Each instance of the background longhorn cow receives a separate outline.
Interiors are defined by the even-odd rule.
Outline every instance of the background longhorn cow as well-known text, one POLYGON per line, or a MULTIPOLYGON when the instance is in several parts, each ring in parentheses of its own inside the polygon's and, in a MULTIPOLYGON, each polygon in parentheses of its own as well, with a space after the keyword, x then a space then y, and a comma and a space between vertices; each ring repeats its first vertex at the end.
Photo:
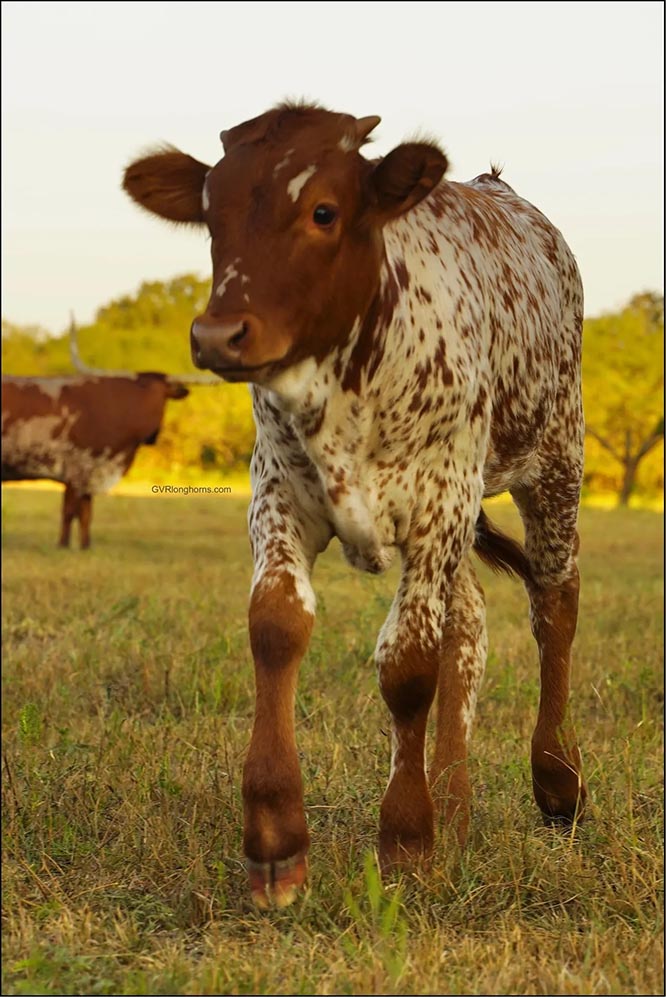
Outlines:
POLYGON ((79 358, 73 325, 70 340, 72 360, 85 376, 39 378, 6 376, 2 380, 2 480, 50 479, 65 484, 59 545, 69 547, 72 520, 79 519, 81 548, 90 546, 90 527, 93 495, 109 490, 130 468, 139 446, 155 444, 160 431, 166 400, 184 398, 190 393, 181 380, 175 380, 162 373, 142 373, 118 372, 113 377, 107 372, 86 367, 79 358))

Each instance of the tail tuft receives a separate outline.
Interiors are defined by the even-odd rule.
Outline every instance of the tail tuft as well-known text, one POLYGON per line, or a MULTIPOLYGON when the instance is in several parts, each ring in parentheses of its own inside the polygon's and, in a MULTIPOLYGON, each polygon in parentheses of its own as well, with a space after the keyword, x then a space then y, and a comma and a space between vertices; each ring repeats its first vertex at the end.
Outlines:
POLYGON ((495 572, 502 572, 519 577, 526 583, 533 581, 532 571, 523 546, 517 541, 504 534, 491 524, 485 512, 481 509, 476 525, 476 532, 474 544, 474 550, 483 562, 495 572))

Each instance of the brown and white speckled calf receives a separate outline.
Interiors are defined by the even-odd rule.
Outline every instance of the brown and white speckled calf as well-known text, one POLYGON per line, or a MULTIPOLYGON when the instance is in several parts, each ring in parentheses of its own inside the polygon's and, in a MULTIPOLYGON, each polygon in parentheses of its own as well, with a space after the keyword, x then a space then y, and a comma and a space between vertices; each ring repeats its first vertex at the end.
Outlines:
POLYGON ((310 579, 315 558, 337 535, 351 564, 372 573, 385 570, 399 551, 403 577, 375 648, 380 687, 393 719, 393 755, 389 783, 381 807, 379 846, 384 869, 431 851, 435 803, 463 842, 469 821, 467 745, 487 649, 483 595, 469 557, 473 547, 494 564, 518 572, 527 584, 541 665, 541 700, 532 745, 533 794, 546 817, 570 821, 582 814, 585 797, 579 750, 568 714, 570 652, 577 616, 576 522, 583 461, 580 361, 583 296, 577 264, 557 228, 492 172, 464 184, 442 180, 448 161, 436 144, 416 142, 401 145, 381 160, 369 161, 358 152, 379 118, 355 118, 309 106, 283 105, 221 134, 225 156, 212 168, 168 147, 128 166, 123 186, 142 207, 173 221, 208 225, 212 238, 213 286, 207 311, 193 322, 191 338, 194 361, 229 381, 251 381, 258 436, 252 464, 253 494, 249 519, 255 567, 250 606, 250 639, 256 667, 256 715, 244 774, 245 846, 253 895, 260 905, 290 903, 305 878, 308 840, 294 730, 294 700, 298 669, 311 633, 316 602, 310 579), (510 490, 525 523, 525 549, 492 529, 481 509, 482 498, 510 490), (436 741, 429 773, 424 764, 426 721, 434 697, 439 705, 436 741))
POLYGON ((155 444, 159 432, 167 399, 182 399, 190 393, 182 384, 159 373, 140 373, 135 376, 111 377, 2 377, 2 481, 49 479, 65 484, 59 546, 69 547, 72 521, 79 519, 81 549, 89 547, 93 495, 107 491, 128 471, 140 445, 155 444))

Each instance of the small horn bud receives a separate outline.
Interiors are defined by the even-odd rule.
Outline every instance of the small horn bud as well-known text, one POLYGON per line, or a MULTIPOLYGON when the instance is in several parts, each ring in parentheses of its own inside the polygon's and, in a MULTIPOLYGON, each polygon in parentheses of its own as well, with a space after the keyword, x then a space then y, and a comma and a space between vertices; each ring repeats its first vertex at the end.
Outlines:
POLYGON ((367 116, 360 119, 357 119, 355 123, 355 131, 360 145, 365 140, 370 133, 378 126, 381 121, 381 117, 377 116, 367 116))

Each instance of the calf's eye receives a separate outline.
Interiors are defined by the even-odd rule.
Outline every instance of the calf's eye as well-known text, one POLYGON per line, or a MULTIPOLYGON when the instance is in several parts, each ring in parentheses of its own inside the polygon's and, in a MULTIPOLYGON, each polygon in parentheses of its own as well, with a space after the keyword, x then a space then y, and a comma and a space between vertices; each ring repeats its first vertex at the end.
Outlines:
POLYGON ((326 204, 321 204, 316 206, 313 212, 313 221, 319 226, 323 228, 329 227, 334 223, 338 216, 338 211, 334 206, 326 204))

